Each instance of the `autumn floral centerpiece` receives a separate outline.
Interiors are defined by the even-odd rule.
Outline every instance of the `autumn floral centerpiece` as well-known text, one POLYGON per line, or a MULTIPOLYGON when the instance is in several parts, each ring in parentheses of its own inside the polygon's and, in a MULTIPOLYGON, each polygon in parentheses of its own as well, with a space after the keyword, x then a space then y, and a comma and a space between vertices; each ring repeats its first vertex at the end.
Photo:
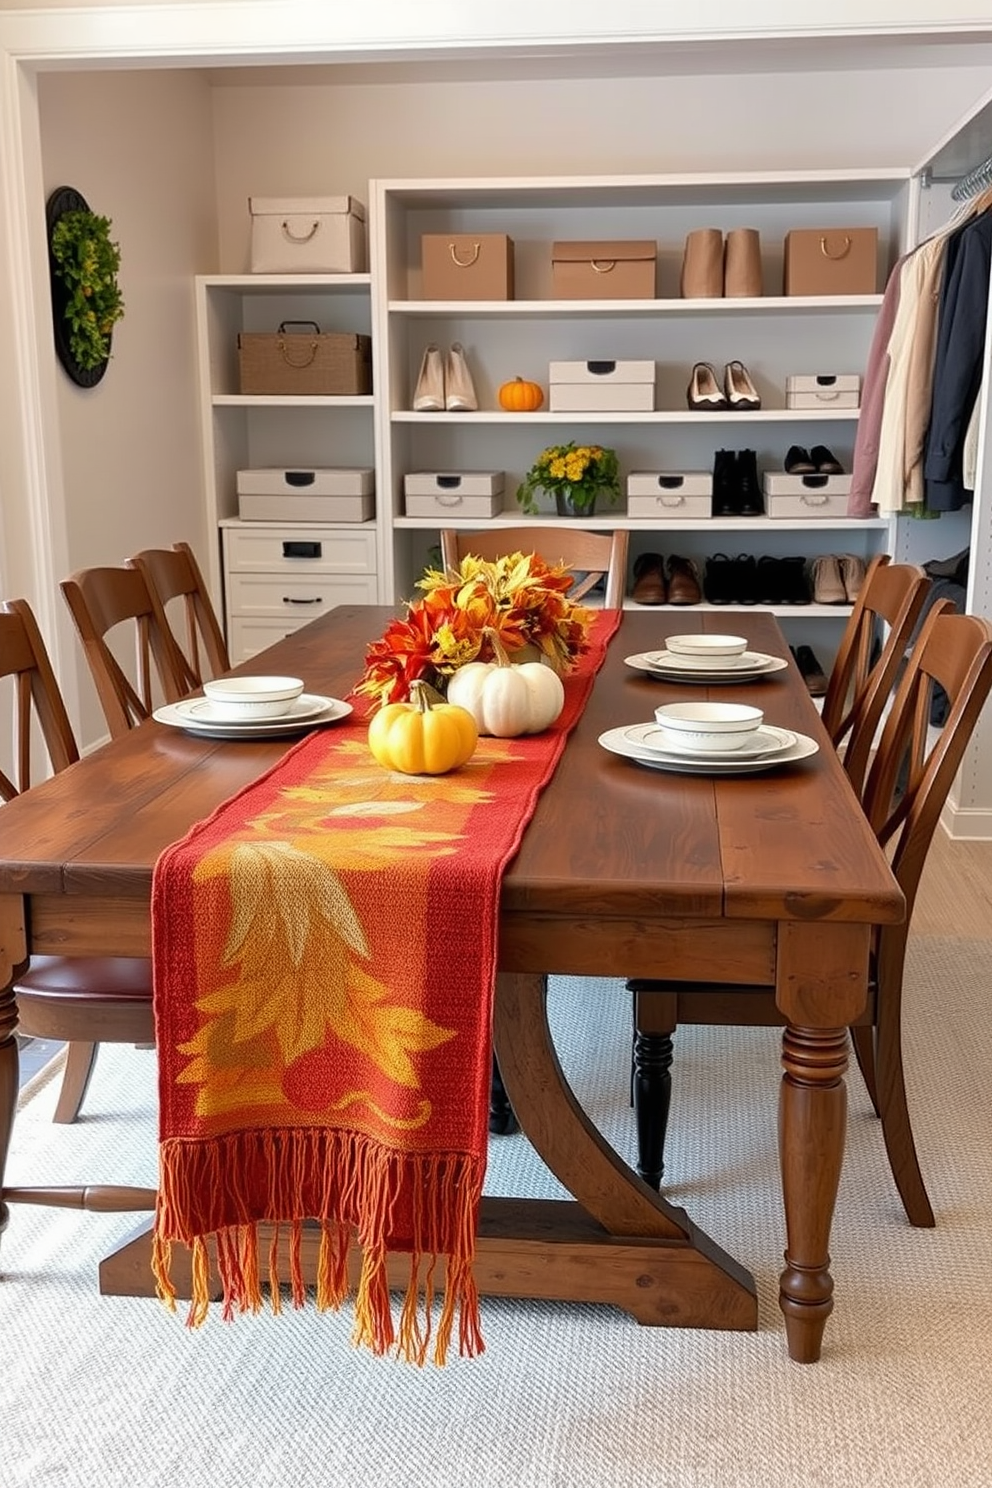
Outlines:
POLYGON ((537 555, 518 552, 489 562, 469 555, 452 571, 426 570, 418 585, 423 597, 407 602, 405 617, 391 620, 382 636, 367 648, 364 673, 354 691, 372 699, 375 707, 408 699, 413 681, 423 681, 443 695, 450 677, 465 663, 494 660, 493 635, 512 661, 543 659, 562 673, 587 649, 593 612, 567 598, 575 580, 565 564, 550 564, 537 555))
POLYGON ((597 500, 601 495, 612 504, 620 497, 619 458, 614 450, 595 445, 579 445, 574 442, 551 446, 545 449, 525 476, 516 493, 516 499, 526 513, 537 513, 535 493, 540 490, 553 495, 560 515, 589 515, 594 512, 597 500))

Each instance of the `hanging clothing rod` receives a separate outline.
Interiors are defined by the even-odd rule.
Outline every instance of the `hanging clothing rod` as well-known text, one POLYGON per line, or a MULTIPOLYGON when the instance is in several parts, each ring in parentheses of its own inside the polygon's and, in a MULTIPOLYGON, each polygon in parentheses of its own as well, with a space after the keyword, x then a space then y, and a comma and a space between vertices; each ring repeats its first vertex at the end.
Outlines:
POLYGON ((980 164, 959 180, 952 190, 951 194, 953 201, 967 201, 992 184, 992 154, 980 164))

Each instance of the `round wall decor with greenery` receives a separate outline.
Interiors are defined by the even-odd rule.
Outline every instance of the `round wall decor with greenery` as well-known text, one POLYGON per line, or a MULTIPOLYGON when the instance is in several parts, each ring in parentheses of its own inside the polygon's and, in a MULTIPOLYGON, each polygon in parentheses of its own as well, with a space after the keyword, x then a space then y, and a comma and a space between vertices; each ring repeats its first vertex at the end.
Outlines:
POLYGON ((111 220, 92 212, 82 194, 70 187, 60 187, 47 199, 46 212, 55 342, 60 362, 71 379, 81 387, 93 387, 102 379, 110 359, 113 326, 124 315, 124 304, 117 281, 120 259, 119 245, 111 239, 111 220))

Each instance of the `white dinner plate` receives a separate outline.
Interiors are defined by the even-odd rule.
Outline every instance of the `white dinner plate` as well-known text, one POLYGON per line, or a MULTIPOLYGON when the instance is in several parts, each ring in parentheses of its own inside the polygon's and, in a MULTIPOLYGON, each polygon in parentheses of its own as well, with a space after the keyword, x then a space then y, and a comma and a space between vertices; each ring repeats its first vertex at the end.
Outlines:
POLYGON ((671 658, 673 653, 663 652, 638 653, 625 658, 625 665, 657 680, 719 685, 761 679, 788 668, 788 660, 759 653, 744 653, 749 665, 732 669, 698 668, 691 663, 685 664, 679 658, 676 665, 658 658, 671 658))
MULTIPOLYGON (((599 744, 610 752, 651 768, 676 773, 711 775, 724 775, 758 773, 794 763, 814 755, 819 747, 815 740, 802 734, 795 734, 795 744, 776 753, 754 758, 717 759, 698 754, 691 757, 675 754, 665 754, 634 741, 629 737, 631 726, 622 726, 607 731, 599 736, 599 744)), ((658 727, 653 724, 644 724, 645 729, 658 727)))
POLYGON ((766 724, 760 725, 746 743, 737 749, 700 751, 679 742, 672 733, 656 723, 645 723, 632 726, 626 730, 626 736, 634 745, 652 752, 683 758, 724 761, 757 759, 780 753, 792 748, 797 743, 797 735, 792 731, 766 724))
POLYGON ((152 716, 159 722, 202 737, 229 739, 271 737, 303 732, 311 728, 339 721, 352 713, 352 705, 342 700, 304 693, 279 717, 237 722, 217 718, 216 712, 207 699, 200 697, 183 699, 156 709, 152 716))

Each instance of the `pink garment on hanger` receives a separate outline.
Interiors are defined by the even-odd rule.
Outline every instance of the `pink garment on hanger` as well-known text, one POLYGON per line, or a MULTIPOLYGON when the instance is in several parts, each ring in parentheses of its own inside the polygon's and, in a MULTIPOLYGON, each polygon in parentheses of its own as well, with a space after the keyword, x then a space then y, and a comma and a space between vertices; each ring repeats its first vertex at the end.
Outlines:
POLYGON ((870 348, 862 386, 862 396, 852 466, 852 478, 846 513, 851 517, 870 517, 873 513, 871 495, 875 480, 881 429, 889 367, 888 346, 899 303, 902 268, 908 256, 904 255, 895 264, 888 278, 870 348))

